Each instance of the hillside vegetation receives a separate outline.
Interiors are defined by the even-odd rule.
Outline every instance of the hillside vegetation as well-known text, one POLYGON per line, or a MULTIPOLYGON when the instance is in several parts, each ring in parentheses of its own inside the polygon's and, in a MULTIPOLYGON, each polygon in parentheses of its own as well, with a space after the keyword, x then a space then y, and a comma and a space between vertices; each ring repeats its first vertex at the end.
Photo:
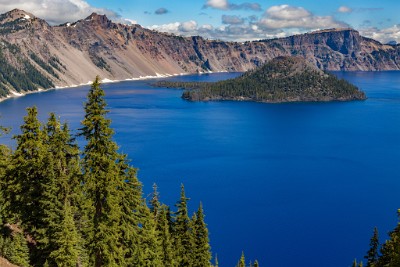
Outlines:
MULTIPOLYGON (((147 199, 143 197, 142 186, 137 177, 137 169, 130 165, 127 156, 118 152, 119 148, 113 140, 113 131, 110 127, 111 122, 106 116, 108 112, 104 98, 104 94, 97 77, 93 84, 85 104, 85 114, 79 134, 85 140, 84 149, 80 151, 66 124, 61 124, 56 114, 50 114, 48 121, 44 124, 39 121, 36 107, 28 108, 20 133, 15 137, 17 144, 14 151, 4 145, 0 145, 0 266, 6 267, 9 262, 21 267, 131 267, 135 266, 140 267, 203 267, 218 266, 218 260, 212 255, 204 212, 201 202, 193 214, 189 213, 188 203, 183 184, 174 209, 161 202, 157 186, 153 185, 153 194, 147 199)), ((0 134, 8 130, 0 126, 0 134)), ((256 260, 251 266, 259 266, 256 260)), ((244 262, 243 254, 239 262, 244 262)))

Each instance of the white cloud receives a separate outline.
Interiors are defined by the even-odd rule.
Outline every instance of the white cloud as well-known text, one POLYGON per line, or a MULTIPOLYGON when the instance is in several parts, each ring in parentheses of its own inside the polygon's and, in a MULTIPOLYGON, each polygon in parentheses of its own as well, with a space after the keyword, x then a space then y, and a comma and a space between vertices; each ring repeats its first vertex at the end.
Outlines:
POLYGON ((341 6, 338 8, 338 12, 343 13, 349 13, 353 12, 353 9, 349 7, 345 6, 341 6))
POLYGON ((375 27, 365 28, 360 30, 361 35, 380 41, 382 43, 387 43, 393 41, 397 41, 395 42, 400 43, 400 25, 395 25, 390 27, 382 29, 379 29, 375 27))
POLYGON ((270 29, 295 29, 308 30, 317 29, 336 28, 347 27, 349 26, 345 23, 337 21, 331 16, 316 16, 307 10, 301 7, 297 7, 286 5, 282 5, 278 6, 273 6, 267 9, 262 19, 259 21, 258 25, 265 28, 270 29))
POLYGON ((228 2, 228 0, 207 0, 206 4, 203 6, 206 8, 208 7, 216 9, 225 10, 241 10, 239 9, 248 10, 259 11, 262 9, 261 8, 260 4, 256 3, 250 3, 246 2, 241 4, 233 4, 228 2))
POLYGON ((67 22, 73 22, 89 16, 93 12, 107 15, 111 19, 116 21, 120 20, 120 16, 115 12, 108 9, 96 8, 90 5, 85 0, 32 0, 28 1, 24 0, 0 0, 0 13, 4 13, 16 8, 21 9, 47 21, 52 24, 59 24, 67 22))
POLYGON ((210 7, 212 8, 225 10, 228 9, 229 6, 227 0, 207 0, 207 3, 205 5, 206 7, 210 7))
POLYGON ((160 32, 166 32, 170 33, 179 34, 180 33, 179 28, 181 25, 181 23, 179 22, 173 22, 175 23, 171 23, 159 25, 153 25, 146 28, 148 28, 152 30, 156 30, 160 32))
POLYGON ((139 23, 135 20, 127 19, 122 19, 128 22, 128 24, 137 24, 139 23))
POLYGON ((194 32, 197 28, 197 22, 192 20, 190 21, 184 22, 179 26, 179 30, 183 32, 194 32))
POLYGON ((281 5, 279 6, 273 6, 267 9, 265 13, 265 15, 271 19, 284 20, 295 20, 304 18, 312 16, 310 12, 301 7, 295 7, 287 5, 281 5))
POLYGON ((222 21, 223 25, 216 28, 209 25, 198 25, 196 21, 179 22, 161 25, 154 25, 148 28, 160 31, 173 33, 179 35, 187 36, 194 35, 200 35, 206 38, 215 39, 220 39, 230 41, 243 41, 265 39, 283 37, 291 35, 295 33, 302 33, 313 30, 330 28, 349 27, 345 23, 337 21, 331 16, 316 16, 309 11, 301 7, 297 7, 286 5, 280 5, 278 6, 273 6, 267 9, 261 18, 253 16, 245 18, 233 15, 222 15, 222 21))

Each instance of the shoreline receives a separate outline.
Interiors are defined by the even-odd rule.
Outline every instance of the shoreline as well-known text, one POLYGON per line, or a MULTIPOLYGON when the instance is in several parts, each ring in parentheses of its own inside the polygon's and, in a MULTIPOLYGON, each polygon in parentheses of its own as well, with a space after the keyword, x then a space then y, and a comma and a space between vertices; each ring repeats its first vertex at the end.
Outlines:
MULTIPOLYGON (((134 81, 147 80, 159 78, 165 78, 182 76, 200 74, 198 75, 216 73, 221 73, 219 72, 213 72, 209 71, 211 72, 191 73, 187 73, 171 74, 165 73, 167 74, 162 74, 156 73, 155 77, 150 75, 123 79, 119 80, 113 80, 106 78, 105 78, 101 80, 101 84, 114 83, 122 82, 127 81, 134 81)), ((40 93, 49 91, 53 90, 66 89, 71 89, 83 86, 90 85, 94 82, 92 81, 88 81, 87 83, 75 84, 70 85, 66 86, 55 86, 54 88, 50 88, 46 89, 40 88, 39 89, 35 91, 30 91, 21 93, 15 92, 17 91, 10 90, 10 94, 6 97, 0 98, 0 102, 11 99, 25 96, 29 94, 40 93)))

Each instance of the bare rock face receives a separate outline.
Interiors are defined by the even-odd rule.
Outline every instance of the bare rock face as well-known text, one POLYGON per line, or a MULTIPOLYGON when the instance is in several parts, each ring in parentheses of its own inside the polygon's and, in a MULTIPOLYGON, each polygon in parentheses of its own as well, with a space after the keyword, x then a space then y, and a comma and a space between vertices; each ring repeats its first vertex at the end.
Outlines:
POLYGON ((319 68, 325 70, 400 70, 400 49, 394 45, 384 45, 374 40, 363 37, 356 31, 351 29, 332 29, 277 39, 241 43, 206 40, 201 37, 182 37, 146 29, 137 24, 129 26, 112 22, 104 15, 92 14, 85 19, 57 26, 51 26, 45 21, 21 10, 13 10, 0 16, 0 70, 2 74, 0 78, 0 99, 13 91, 22 92, 57 86, 67 86, 90 82, 97 74, 103 78, 119 80, 167 74, 193 73, 215 71, 238 71, 243 72, 256 67, 278 56, 300 56, 319 68), (18 73, 18 79, 9 75, 11 73, 18 73))

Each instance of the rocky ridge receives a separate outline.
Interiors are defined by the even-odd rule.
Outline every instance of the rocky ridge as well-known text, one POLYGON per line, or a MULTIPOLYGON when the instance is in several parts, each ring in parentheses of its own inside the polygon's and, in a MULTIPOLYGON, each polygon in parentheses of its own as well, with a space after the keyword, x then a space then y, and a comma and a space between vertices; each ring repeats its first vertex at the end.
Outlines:
POLYGON ((359 70, 363 71, 394 70, 400 69, 400 46, 384 45, 374 40, 360 36, 358 32, 352 29, 332 29, 277 39, 239 43, 208 40, 198 36, 192 37, 182 37, 150 30, 137 25, 125 25, 112 22, 104 15, 93 14, 79 21, 56 26, 51 26, 45 21, 17 8, 0 16, 0 98, 12 94, 19 94, 44 88, 71 86, 89 82, 97 75, 110 80, 122 80, 150 76, 166 76, 187 73, 234 71, 243 72, 261 65, 265 62, 279 56, 301 56, 322 70, 359 70))

